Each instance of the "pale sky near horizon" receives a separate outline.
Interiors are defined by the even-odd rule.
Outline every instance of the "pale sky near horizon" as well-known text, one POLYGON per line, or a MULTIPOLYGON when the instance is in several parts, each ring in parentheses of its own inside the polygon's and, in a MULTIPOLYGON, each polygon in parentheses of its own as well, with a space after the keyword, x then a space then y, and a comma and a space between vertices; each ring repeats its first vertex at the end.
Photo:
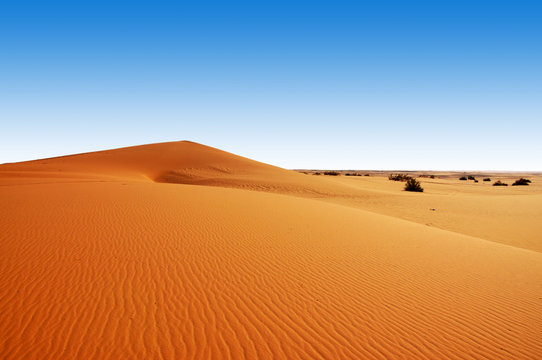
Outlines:
POLYGON ((542 171, 542 3, 535 1, 306 1, 240 2, 106 1, 52 2, 22 1, 0 3, 0 163, 26 160, 142 144, 187 139, 285 168, 343 169, 511 170, 542 171))

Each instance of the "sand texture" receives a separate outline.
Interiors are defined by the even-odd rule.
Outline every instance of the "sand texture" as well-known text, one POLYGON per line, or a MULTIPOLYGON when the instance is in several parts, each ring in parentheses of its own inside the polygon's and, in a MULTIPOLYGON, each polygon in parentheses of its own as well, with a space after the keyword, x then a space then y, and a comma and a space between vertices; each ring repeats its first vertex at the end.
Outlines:
POLYGON ((537 359, 542 358, 542 227, 542 177, 531 176, 532 186, 499 188, 486 184, 463 183, 453 177, 423 180, 424 194, 401 192, 402 185, 380 176, 346 178, 309 175, 278 168, 191 142, 170 142, 11 164, 0 165, 0 359, 537 359))

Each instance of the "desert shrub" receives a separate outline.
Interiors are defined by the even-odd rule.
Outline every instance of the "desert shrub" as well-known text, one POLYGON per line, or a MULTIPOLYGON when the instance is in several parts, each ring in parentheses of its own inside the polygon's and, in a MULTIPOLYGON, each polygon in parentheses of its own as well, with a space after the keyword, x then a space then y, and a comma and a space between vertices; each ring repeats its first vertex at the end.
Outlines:
POLYGON ((371 175, 367 173, 363 176, 369 176, 371 175))
POLYGON ((487 182, 491 181, 491 178, 484 178, 483 181, 487 182))
POLYGON ((423 192, 423 189, 420 184, 417 180, 413 178, 409 178, 406 183, 405 186, 404 190, 406 191, 417 192, 423 192))
POLYGON ((466 181, 467 179, 467 177, 463 176, 459 178, 459 180, 466 181))
POLYGON ((321 175, 321 173, 319 172, 314 172, 313 175, 321 175))
POLYGON ((335 176, 341 175, 340 174, 340 173, 336 171, 326 171, 325 170, 324 175, 335 176))
POLYGON ((435 179, 435 175, 434 175, 423 174, 418 177, 422 178, 428 178, 435 179))
POLYGON ((525 186, 530 185, 528 184, 532 182, 530 180, 523 178, 521 178, 517 180, 512 184, 512 186, 516 186, 520 185, 525 186))
POLYGON ((497 181, 492 185, 495 186, 508 186, 508 184, 506 183, 504 183, 499 180, 497 181))
POLYGON ((475 179, 474 182, 476 183, 480 182, 479 181, 475 179))
POLYGON ((468 180, 476 180, 474 176, 469 175, 468 178, 468 180))
POLYGON ((404 174, 400 174, 394 175, 395 174, 390 174, 388 177, 389 180, 398 181, 402 181, 402 182, 406 181, 410 179, 412 179, 413 178, 408 175, 404 174))

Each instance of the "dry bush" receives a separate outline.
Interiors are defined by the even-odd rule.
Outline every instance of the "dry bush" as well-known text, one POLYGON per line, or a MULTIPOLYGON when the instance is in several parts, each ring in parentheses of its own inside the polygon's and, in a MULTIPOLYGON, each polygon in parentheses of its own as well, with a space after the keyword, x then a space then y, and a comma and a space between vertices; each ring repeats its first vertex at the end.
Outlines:
POLYGON ((514 186, 519 186, 517 185, 525 186, 530 185, 528 184, 532 182, 530 180, 523 178, 521 178, 517 180, 511 185, 514 186))
POLYGON ((389 180, 398 181, 403 181, 401 182, 407 181, 412 178, 411 176, 404 174, 390 174, 388 177, 389 180))
POLYGON ((406 183, 405 186, 404 190, 406 191, 417 192, 422 192, 424 191, 420 184, 417 180, 413 178, 409 178, 406 183))

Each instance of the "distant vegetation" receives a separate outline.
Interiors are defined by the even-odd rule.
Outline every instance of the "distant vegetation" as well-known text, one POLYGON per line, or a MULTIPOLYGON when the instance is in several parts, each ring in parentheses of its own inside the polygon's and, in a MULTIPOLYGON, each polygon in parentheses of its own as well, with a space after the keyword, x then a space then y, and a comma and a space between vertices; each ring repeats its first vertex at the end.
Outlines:
POLYGON ((361 174, 357 173, 345 173, 345 176, 361 176, 361 174))
POLYGON ((413 178, 411 176, 404 174, 390 174, 388 177, 389 180, 397 181, 401 181, 403 182, 413 178))
POLYGON ((530 185, 528 184, 532 182, 530 180, 523 178, 521 178, 517 180, 512 184, 512 186, 516 186, 521 185, 525 186, 530 185))
POLYGON ((314 172, 313 175, 321 175, 321 173, 319 172, 314 172))
POLYGON ((363 176, 369 176, 371 175, 367 173, 363 176))
POLYGON ((325 170, 324 175, 335 176, 341 175, 340 174, 340 173, 336 171, 326 171, 325 170))
POLYGON ((406 191, 417 192, 422 192, 424 191, 420 184, 416 179, 409 177, 406 182, 404 190, 406 191))
POLYGON ((474 176, 469 175, 468 178, 468 180, 476 180, 474 176))
POLYGON ((459 178, 459 180, 466 181, 467 179, 467 177, 463 176, 459 178))
POLYGON ((483 181, 487 182, 491 181, 491 178, 484 178, 483 181))
POLYGON ((418 176, 421 178, 428 178, 435 179, 435 175, 431 175, 423 174, 418 176))
POLYGON ((492 185, 495 186, 508 186, 508 184, 506 183, 504 183, 499 180, 497 181, 492 185))

